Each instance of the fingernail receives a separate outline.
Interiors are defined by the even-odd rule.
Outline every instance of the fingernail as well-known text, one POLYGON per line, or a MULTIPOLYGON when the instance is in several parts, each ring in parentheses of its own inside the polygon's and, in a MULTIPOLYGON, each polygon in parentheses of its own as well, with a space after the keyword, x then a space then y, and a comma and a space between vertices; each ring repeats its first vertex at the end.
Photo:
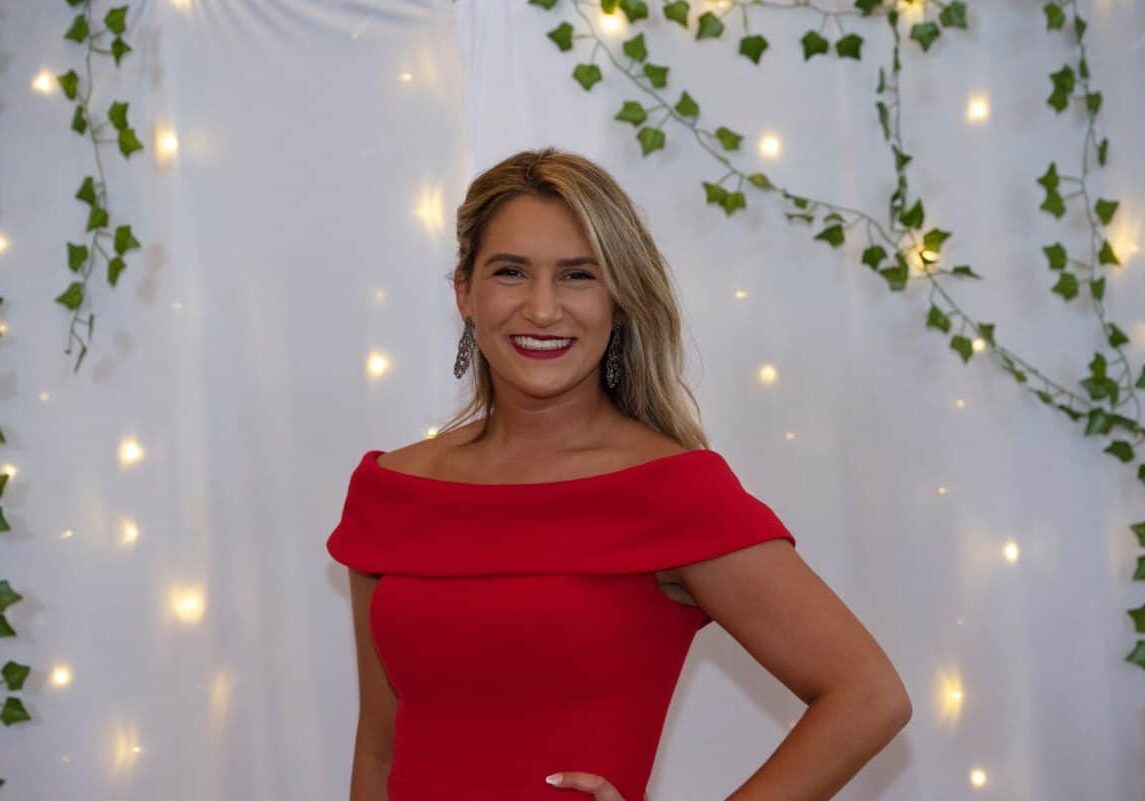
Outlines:
POLYGON ((559 773, 558 773, 547 776, 545 779, 546 782, 552 785, 560 785, 564 777, 559 773))

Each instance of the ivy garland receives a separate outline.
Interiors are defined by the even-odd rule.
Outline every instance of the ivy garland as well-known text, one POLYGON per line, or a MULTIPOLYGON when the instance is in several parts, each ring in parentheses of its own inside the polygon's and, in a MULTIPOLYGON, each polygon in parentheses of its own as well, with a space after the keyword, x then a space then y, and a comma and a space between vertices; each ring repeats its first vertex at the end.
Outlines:
MULTIPOLYGON (((699 146, 727 170, 717 181, 701 181, 706 203, 720 206, 728 217, 746 207, 745 182, 766 193, 778 193, 789 221, 815 227, 814 239, 838 249, 849 235, 860 235, 866 243, 859 262, 885 279, 890 292, 902 292, 911 280, 925 279, 931 285, 925 327, 949 336, 949 346, 966 364, 977 351, 988 349, 1017 383, 1076 423, 1084 417, 1084 436, 1107 435, 1117 426, 1133 439, 1113 439, 1103 451, 1127 464, 1145 435, 1137 389, 1145 389, 1145 367, 1136 380, 1122 346, 1129 341, 1119 326, 1107 320, 1103 303, 1106 278, 1096 276, 1103 267, 1121 264, 1104 232, 1120 205, 1117 200, 1093 197, 1089 181, 1092 162, 1105 167, 1109 154, 1108 138, 1097 139, 1096 124, 1103 96, 1091 86, 1084 36, 1087 26, 1074 0, 1052 0, 1038 8, 1049 31, 1072 30, 1070 61, 1049 76, 1053 87, 1046 103, 1059 114, 1079 100, 1088 116, 1079 177, 1059 175, 1055 161, 1037 181, 1046 192, 1041 209, 1059 219, 1065 214, 1067 200, 1082 199, 1089 231, 1088 244, 1079 255, 1072 255, 1060 241, 1042 247, 1050 269, 1060 276, 1051 291, 1068 303, 1078 295, 1078 279, 1070 266, 1087 277, 1096 313, 1113 356, 1094 353, 1087 377, 1079 381, 1085 396, 1057 384, 1030 363, 995 341, 995 323, 974 321, 944 289, 939 276, 982 280, 968 264, 942 270, 935 266, 951 232, 933 225, 927 228, 923 199, 911 192, 906 167, 913 161, 904 144, 901 125, 900 56, 904 33, 899 8, 905 3, 922 11, 922 19, 905 30, 906 38, 926 52, 945 33, 968 28, 968 3, 957 0, 854 0, 852 8, 828 9, 810 0, 730 0, 722 12, 706 11, 695 18, 695 41, 721 39, 728 27, 722 18, 735 9, 742 13, 738 53, 758 65, 771 43, 750 28, 749 8, 796 10, 817 14, 819 25, 800 38, 804 62, 821 55, 861 61, 864 36, 848 29, 849 21, 883 17, 891 30, 890 65, 879 67, 875 105, 881 130, 892 157, 896 179, 885 224, 870 213, 780 188, 761 172, 744 173, 724 153, 738 151, 743 135, 723 124, 712 131, 699 127, 700 104, 684 89, 673 105, 661 91, 668 86, 669 66, 651 62, 643 31, 622 43, 623 59, 599 36, 584 13, 585 0, 571 0, 587 31, 581 34, 566 20, 546 34, 561 51, 573 50, 575 40, 592 39, 595 45, 587 61, 576 64, 571 76, 588 92, 604 78, 595 57, 599 50, 633 88, 652 99, 652 105, 626 100, 613 119, 634 126, 643 158, 666 145, 665 124, 670 118, 689 131, 699 146), (1133 418, 1117 410, 1132 401, 1133 418), (664 113, 653 125, 648 117, 662 109, 664 113), (922 265, 912 277, 912 259, 922 265), (735 175, 734 188, 723 185, 735 175), (1034 377, 1039 387, 1027 386, 1034 377)), ((622 12, 631 25, 649 17, 648 4, 642 0, 601 0, 602 13, 622 12)), ((689 2, 662 2, 663 17, 689 32, 689 2)), ((1145 669, 1145 639, 1139 639, 1125 660, 1145 669)), ((1128 612, 1136 634, 1145 634, 1145 604, 1128 612)), ((1140 555, 1132 580, 1145 581, 1145 555, 1140 555)), ((1129 527, 1145 549, 1144 520, 1129 527)), ((529 4, 552 10, 558 0, 529 0, 529 4)), ((1137 467, 1137 478, 1145 484, 1145 461, 1137 467)))
MULTIPOLYGON (((80 8, 63 37, 85 47, 85 76, 83 81, 74 69, 55 77, 69 100, 76 101, 70 127, 80 136, 87 136, 92 145, 99 179, 86 175, 74 197, 89 207, 85 232, 90 234, 89 244, 66 243, 68 269, 79 276, 54 300, 73 312, 65 354, 71 355, 71 342, 77 341, 81 348, 73 369, 78 370, 88 349, 79 325, 85 326, 89 341, 93 331, 94 313, 81 320, 78 310, 87 296, 86 287, 99 255, 107 261, 107 282, 114 288, 126 264, 122 256, 129 250, 141 247, 128 224, 117 226, 112 234, 107 230, 110 218, 100 145, 115 142, 125 158, 144 148, 127 120, 128 102, 112 102, 106 117, 117 133, 114 138, 100 138, 107 124, 89 125, 93 117, 90 105, 94 84, 92 73, 92 54, 111 56, 117 66, 132 49, 123 37, 126 31, 127 5, 110 8, 103 18, 104 29, 92 31, 92 0, 65 0, 69 6, 80 8), (99 39, 112 35, 110 48, 100 46, 99 39), (115 255, 111 256, 103 246, 110 239, 115 255)), ((31 667, 9 659, 0 670, 8 694, 0 713, 0 722, 7 726, 29 721, 31 717, 20 697, 10 694, 21 691, 31 667)), ((8 608, 24 598, 6 579, 0 579, 0 638, 15 637, 17 633, 4 614, 8 608)), ((0 532, 11 531, 0 505, 0 532)), ((0 474, 0 499, 7 483, 8 473, 0 474)), ((7 443, 0 430, 0 444, 7 443)), ((0 788, 6 781, 0 777, 0 788)))

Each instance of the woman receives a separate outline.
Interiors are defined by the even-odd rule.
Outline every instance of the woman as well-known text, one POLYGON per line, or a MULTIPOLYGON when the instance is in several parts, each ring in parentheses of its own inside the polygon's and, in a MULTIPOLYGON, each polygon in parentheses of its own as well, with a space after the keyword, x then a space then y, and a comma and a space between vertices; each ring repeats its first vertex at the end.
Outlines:
POLYGON ((463 331, 454 371, 459 379, 473 366, 472 400, 433 438, 388 452, 368 450, 351 476, 340 522, 326 543, 331 556, 349 567, 360 698, 350 801, 540 801, 570 789, 600 801, 643 799, 669 701, 693 635, 713 619, 809 707, 778 748, 728 801, 828 800, 909 721, 912 706, 898 674, 873 637, 796 553, 795 539, 767 505, 745 491, 724 460, 707 446, 683 372, 679 313, 664 262, 629 198, 604 170, 582 157, 548 148, 510 156, 475 179, 457 213, 458 263, 451 276, 463 331))

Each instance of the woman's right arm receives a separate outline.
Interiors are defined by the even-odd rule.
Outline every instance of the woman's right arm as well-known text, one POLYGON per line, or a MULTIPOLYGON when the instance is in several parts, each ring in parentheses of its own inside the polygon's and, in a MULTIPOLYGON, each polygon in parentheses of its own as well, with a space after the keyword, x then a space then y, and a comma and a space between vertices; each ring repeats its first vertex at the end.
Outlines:
POLYGON ((394 725, 397 705, 397 699, 377 655, 369 622, 370 601, 380 577, 349 568, 349 579, 357 660, 359 699, 359 710, 350 783, 350 801, 385 801, 388 797, 386 783, 392 762, 394 725))

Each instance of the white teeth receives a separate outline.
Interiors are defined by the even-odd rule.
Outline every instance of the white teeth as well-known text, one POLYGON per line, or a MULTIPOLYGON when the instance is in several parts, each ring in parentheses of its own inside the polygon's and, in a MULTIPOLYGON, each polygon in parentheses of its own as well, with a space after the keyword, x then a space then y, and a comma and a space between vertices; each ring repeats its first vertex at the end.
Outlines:
POLYGON ((515 336, 510 338, 518 345, 524 348, 538 350, 554 350, 563 348, 570 344, 573 340, 569 339, 539 340, 524 336, 515 336))

